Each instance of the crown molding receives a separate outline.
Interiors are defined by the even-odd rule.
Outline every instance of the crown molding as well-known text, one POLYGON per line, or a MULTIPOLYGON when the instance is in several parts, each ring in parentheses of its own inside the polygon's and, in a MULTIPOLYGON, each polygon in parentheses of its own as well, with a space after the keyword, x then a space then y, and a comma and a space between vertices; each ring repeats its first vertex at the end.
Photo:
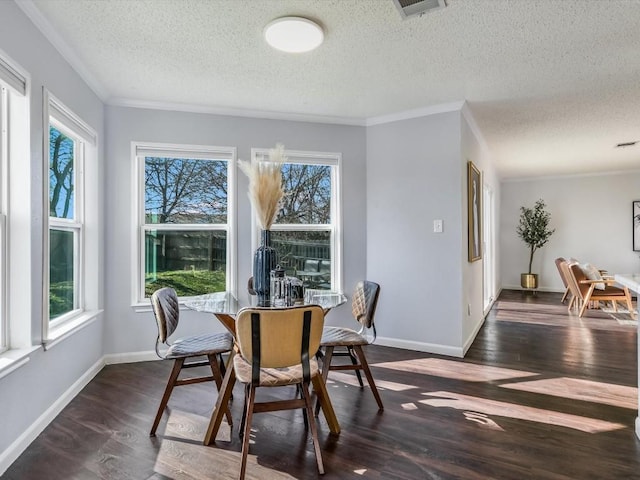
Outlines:
POLYGON ((521 182, 544 181, 565 180, 570 179, 590 177, 619 176, 621 175, 640 174, 640 169, 632 169, 630 170, 602 171, 601 172, 573 173, 543 176, 543 175, 527 177, 523 176, 517 177, 511 177, 505 176, 499 180, 503 183, 516 183, 521 182))
POLYGON ((468 103, 465 101, 461 109, 463 117, 465 118, 470 128, 477 140, 484 154, 488 157, 490 157, 490 151, 487 143, 475 119, 468 103))
POLYGON ((89 87, 99 98, 104 104, 108 96, 107 91, 103 84, 92 74, 75 52, 62 38, 56 31, 35 5, 32 0, 15 0, 16 3, 33 23, 36 27, 54 47, 86 83, 89 87))
POLYGON ((265 119, 317 123, 334 124, 356 126, 365 126, 365 120, 360 118, 303 114, 288 112, 278 112, 248 109, 225 107, 218 107, 179 103, 149 101, 126 98, 111 98, 106 103, 111 106, 135 108, 196 113, 265 119))
POLYGON ((465 102, 463 101, 458 101, 454 102, 429 106, 390 114, 366 118, 366 126, 370 126, 388 123, 427 116, 442 113, 447 113, 461 110, 465 102))

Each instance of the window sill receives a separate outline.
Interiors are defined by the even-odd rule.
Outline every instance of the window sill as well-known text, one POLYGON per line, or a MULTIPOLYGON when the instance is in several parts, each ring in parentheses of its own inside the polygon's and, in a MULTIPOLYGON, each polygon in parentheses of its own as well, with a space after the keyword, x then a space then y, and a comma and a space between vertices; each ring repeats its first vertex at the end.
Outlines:
POLYGON ((0 355, 0 379, 6 376, 27 363, 30 359, 29 355, 40 348, 40 345, 23 348, 7 350, 0 355))
POLYGON ((54 328, 50 329, 49 334, 49 338, 43 341, 44 351, 48 350, 70 336, 93 323, 104 310, 96 310, 84 312, 80 315, 54 328))

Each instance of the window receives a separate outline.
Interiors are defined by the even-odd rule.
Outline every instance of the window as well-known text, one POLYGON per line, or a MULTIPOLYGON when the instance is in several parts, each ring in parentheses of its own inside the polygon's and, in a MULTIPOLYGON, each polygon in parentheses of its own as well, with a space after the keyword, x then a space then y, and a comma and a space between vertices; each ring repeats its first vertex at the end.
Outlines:
POLYGON ((8 119, 8 90, 0 84, 0 353, 8 348, 7 294, 7 214, 6 210, 7 198, 8 148, 8 133, 7 129, 8 119))
POLYGON ((82 319, 82 315, 97 309, 98 281, 96 277, 98 251, 96 238, 98 217, 97 200, 97 172, 96 133, 50 93, 45 91, 45 106, 49 121, 45 142, 48 175, 45 185, 46 208, 48 212, 48 241, 45 246, 46 295, 47 299, 45 316, 44 335, 45 342, 54 337, 53 332, 72 319, 82 319), (86 192, 92 193, 87 197, 86 192))
MULTIPOLYGON (((281 209, 271 229, 271 238, 272 246, 277 249, 279 265, 290 275, 300 278, 308 288, 342 290, 341 261, 342 244, 341 235, 341 198, 339 177, 340 169, 340 154, 293 151, 286 151, 287 162, 282 167, 284 194, 281 209)), ((268 160, 268 150, 254 149, 252 153, 253 161, 268 160)))
POLYGON ((232 201, 233 197, 235 148, 226 147, 182 146, 155 144, 134 144, 139 192, 137 196, 137 250, 139 254, 135 276, 138 280, 134 295, 134 303, 147 303, 154 290, 167 286, 173 287, 181 298, 218 291, 231 291, 235 282, 235 227, 232 201))
POLYGON ((30 191, 28 186, 29 172, 29 163, 28 82, 28 75, 0 51, 0 353, 10 349, 29 347, 31 342, 30 317, 31 300, 30 289, 30 225, 27 219, 31 215, 29 199, 30 191), (9 187, 18 184, 18 189, 9 187))

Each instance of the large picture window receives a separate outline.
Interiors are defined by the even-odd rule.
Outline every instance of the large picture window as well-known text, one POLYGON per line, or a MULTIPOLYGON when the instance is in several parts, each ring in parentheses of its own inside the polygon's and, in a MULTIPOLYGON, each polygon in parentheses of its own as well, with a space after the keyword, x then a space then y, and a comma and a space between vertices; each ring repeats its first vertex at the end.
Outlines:
POLYGON ((135 146, 139 184, 138 206, 138 246, 139 258, 137 275, 138 281, 135 297, 135 303, 144 302, 156 289, 168 286, 173 287, 181 298, 207 293, 231 290, 234 281, 233 274, 235 262, 232 247, 234 234, 232 208, 233 171, 232 167, 236 149, 229 148, 158 145, 140 145, 135 146))
MULTIPOLYGON (((341 267, 342 242, 340 233, 341 227, 341 201, 339 175, 340 161, 340 154, 296 151, 284 151, 288 161, 282 166, 283 185, 285 193, 280 210, 272 227, 271 239, 272 245, 278 251, 278 262, 288 275, 300 278, 307 288, 334 290, 342 290, 341 267)), ((268 160, 268 150, 253 149, 252 153, 253 161, 268 160)))

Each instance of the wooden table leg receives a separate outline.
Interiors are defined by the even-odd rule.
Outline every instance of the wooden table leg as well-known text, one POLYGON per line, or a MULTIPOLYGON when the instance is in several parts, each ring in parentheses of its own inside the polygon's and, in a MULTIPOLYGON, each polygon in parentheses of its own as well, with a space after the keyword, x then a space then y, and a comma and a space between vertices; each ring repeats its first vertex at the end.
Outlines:
MULTIPOLYGON (((340 426, 327 391, 325 383, 321 375, 317 375, 311 379, 316 393, 331 433, 338 435, 340 432, 340 426)), ((223 417, 220 414, 220 419, 223 417)))
POLYGON ((236 378, 233 366, 233 358, 236 354, 235 349, 230 352, 225 375, 222 384, 209 424, 204 440, 204 445, 209 445, 214 442, 226 410, 235 384, 236 378))

